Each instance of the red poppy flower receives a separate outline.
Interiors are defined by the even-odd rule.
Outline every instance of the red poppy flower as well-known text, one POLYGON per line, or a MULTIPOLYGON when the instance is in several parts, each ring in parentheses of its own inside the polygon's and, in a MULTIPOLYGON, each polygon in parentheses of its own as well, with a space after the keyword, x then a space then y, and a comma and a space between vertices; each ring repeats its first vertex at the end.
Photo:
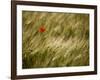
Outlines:
POLYGON ((45 32, 45 30, 44 26, 42 26, 39 28, 39 32, 45 32))

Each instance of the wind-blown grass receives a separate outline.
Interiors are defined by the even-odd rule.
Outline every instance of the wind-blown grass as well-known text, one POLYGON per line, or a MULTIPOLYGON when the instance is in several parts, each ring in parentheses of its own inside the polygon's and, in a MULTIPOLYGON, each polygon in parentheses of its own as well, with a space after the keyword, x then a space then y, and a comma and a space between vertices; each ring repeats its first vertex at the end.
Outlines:
POLYGON ((59 67, 84 66, 88 66, 89 64, 89 16, 88 14, 84 14, 66 13, 59 13, 43 12, 39 12, 23 11, 22 14, 23 29, 22 33, 23 37, 22 44, 22 56, 23 68, 40 68, 55 67, 59 67), (40 31, 38 30, 42 27, 44 30, 45 31, 40 31))

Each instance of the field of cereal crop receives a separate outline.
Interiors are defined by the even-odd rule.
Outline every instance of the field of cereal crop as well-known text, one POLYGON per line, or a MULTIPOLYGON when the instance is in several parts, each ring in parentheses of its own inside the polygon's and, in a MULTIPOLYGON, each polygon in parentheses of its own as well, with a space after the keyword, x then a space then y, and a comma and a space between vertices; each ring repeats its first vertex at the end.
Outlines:
POLYGON ((23 68, 40 68, 57 67, 63 67, 80 66, 88 66, 89 64, 89 14, 82 14, 68 13, 64 13, 46 12, 37 12, 27 11, 23 11, 22 14, 22 24, 23 28, 22 33, 23 37, 22 42, 22 58, 23 68))

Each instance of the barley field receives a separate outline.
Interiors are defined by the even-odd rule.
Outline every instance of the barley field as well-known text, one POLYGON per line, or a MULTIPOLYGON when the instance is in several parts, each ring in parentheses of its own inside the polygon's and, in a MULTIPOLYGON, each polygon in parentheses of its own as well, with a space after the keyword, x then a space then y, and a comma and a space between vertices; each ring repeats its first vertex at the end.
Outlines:
POLYGON ((23 11, 22 14, 22 37, 23 35, 22 44, 22 67, 25 68, 40 68, 59 67, 65 67, 82 66, 88 66, 89 64, 89 14, 64 13, 50 12, 41 12, 35 11, 37 12, 27 11, 23 11))

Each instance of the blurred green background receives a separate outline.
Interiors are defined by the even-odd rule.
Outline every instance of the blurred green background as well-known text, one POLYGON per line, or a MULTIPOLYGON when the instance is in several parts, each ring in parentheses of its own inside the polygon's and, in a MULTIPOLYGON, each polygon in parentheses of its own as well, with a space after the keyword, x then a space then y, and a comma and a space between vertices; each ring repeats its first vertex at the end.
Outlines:
POLYGON ((42 12, 22 11, 22 29, 23 27, 22 33, 23 37, 22 42, 22 58, 23 68, 39 68, 56 67, 63 67, 80 66, 88 66, 89 64, 89 14, 84 14, 68 13, 42 12), (41 29, 42 27, 42 31, 41 29))

